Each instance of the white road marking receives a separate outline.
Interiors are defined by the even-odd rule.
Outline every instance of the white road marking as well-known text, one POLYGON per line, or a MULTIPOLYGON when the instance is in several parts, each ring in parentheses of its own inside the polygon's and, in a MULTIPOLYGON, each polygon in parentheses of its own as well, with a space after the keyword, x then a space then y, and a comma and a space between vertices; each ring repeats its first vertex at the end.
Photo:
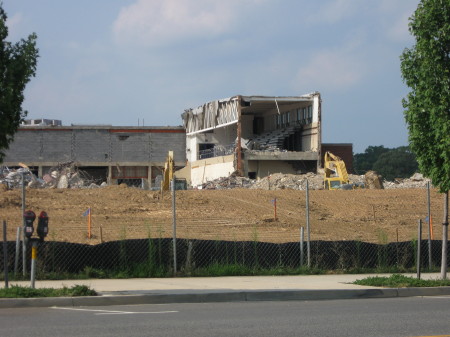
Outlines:
POLYGON ((50 307, 53 309, 66 310, 75 311, 94 312, 96 316, 97 315, 122 314, 161 314, 174 313, 178 313, 178 311, 168 311, 148 312, 143 312, 123 311, 104 310, 98 309, 89 309, 75 308, 55 307, 50 307))

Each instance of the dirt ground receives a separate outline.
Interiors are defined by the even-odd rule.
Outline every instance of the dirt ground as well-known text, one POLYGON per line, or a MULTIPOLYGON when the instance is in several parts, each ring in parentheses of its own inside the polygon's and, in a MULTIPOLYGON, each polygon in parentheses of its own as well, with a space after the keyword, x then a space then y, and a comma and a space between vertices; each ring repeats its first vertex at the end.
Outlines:
MULTIPOLYGON (((111 186, 94 189, 26 189, 26 209, 32 209, 37 215, 41 211, 48 212, 50 233, 47 240, 97 244, 105 241, 140 238, 172 237, 173 227, 172 220, 173 216, 171 195, 167 193, 163 197, 157 192, 119 186, 111 186), (88 238, 88 218, 82 214, 91 206, 91 239, 88 238)), ((222 240, 255 240, 271 242, 290 242, 299 240, 301 227, 305 227, 306 238, 306 191, 290 190, 279 190, 231 189, 227 190, 193 190, 176 192, 176 232, 178 238, 222 240), (277 206, 277 217, 275 220, 274 198, 277 206)), ((379 243, 411 240, 417 237, 418 220, 427 217, 427 193, 425 189, 407 189, 365 190, 345 191, 313 190, 309 192, 310 208, 310 226, 311 240, 356 240, 379 243)), ((21 226, 21 190, 1 190, 0 195, 0 220, 7 220, 7 240, 16 240, 17 226, 21 226)), ((442 234, 443 196, 432 189, 431 199, 434 239, 440 239, 442 234)), ((428 238, 428 226, 424 226, 422 238, 428 238)))

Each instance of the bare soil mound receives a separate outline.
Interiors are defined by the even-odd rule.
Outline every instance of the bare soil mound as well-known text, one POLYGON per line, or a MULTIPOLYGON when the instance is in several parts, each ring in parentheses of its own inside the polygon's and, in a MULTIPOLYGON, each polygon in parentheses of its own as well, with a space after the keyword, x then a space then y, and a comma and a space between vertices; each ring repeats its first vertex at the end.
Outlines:
MULTIPOLYGON (((172 199, 169 193, 163 196, 156 192, 118 186, 110 186, 96 189, 26 189, 26 208, 38 213, 43 210, 48 213, 50 230, 48 240, 96 244, 102 241, 142 238, 172 237, 172 199), (87 217, 82 215, 90 206, 92 211, 91 238, 88 238, 87 217)), ((255 240, 271 242, 290 242, 299 240, 300 227, 306 227, 306 208, 305 191, 297 190, 230 189, 226 190, 198 190, 176 191, 177 237, 182 238, 220 240, 255 240), (276 219, 274 205, 275 198, 277 208, 276 219)), ((346 191, 313 190, 309 192, 311 240, 357 240, 370 242, 405 241, 417 238, 417 222, 427 216, 427 197, 425 189, 402 189, 370 190, 363 189, 346 191)), ((15 240, 17 227, 21 225, 21 190, 0 191, 0 219, 8 222, 8 240, 15 240)), ((431 204, 435 239, 441 238, 440 221, 442 217, 443 196, 432 189, 431 204)), ((428 228, 424 228, 424 237, 428 236, 428 228)))

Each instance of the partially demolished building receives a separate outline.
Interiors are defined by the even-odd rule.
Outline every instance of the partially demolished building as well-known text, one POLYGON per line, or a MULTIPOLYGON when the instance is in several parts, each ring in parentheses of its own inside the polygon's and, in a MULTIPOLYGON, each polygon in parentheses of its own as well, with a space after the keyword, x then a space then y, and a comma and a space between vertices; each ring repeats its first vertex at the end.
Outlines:
POLYGON ((27 122, 20 127, 6 153, 3 165, 13 168, 26 164, 35 175, 41 178, 48 174, 50 169, 71 162, 92 177, 97 183, 106 182, 112 184, 125 183, 129 185, 140 186, 143 182, 148 187, 159 186, 155 179, 162 174, 162 170, 169 150, 174 151, 175 165, 179 167, 185 167, 185 132, 183 127, 148 127, 144 126, 132 127, 96 125, 73 126, 62 126, 61 121, 45 120, 27 122))
POLYGON ((281 173, 301 173, 315 171, 321 164, 321 98, 318 92, 301 96, 282 97, 272 96, 243 96, 239 95, 224 99, 213 101, 194 109, 188 109, 182 115, 184 126, 186 130, 186 157, 190 167, 191 185, 195 187, 208 181, 235 173, 251 178, 260 178, 276 172, 281 173))

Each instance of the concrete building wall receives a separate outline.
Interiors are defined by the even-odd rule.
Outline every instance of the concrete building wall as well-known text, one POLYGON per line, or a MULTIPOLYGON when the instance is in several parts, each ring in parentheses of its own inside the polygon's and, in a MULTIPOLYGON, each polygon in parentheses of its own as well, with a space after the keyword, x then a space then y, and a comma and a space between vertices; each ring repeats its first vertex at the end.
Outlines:
POLYGON ((186 151, 186 157, 189 162, 193 162, 197 160, 198 156, 198 144, 199 142, 197 138, 197 135, 194 135, 190 136, 186 136, 186 146, 187 144, 186 151))
POLYGON ((248 172, 256 172, 256 178, 262 178, 274 173, 291 174, 296 174, 294 167, 290 163, 282 161, 277 161, 261 160, 259 161, 248 161, 248 172))
POLYGON ((157 129, 141 129, 126 130, 106 128, 86 127, 81 128, 57 127, 50 129, 35 127, 31 128, 21 128, 16 134, 14 139, 6 153, 5 164, 14 165, 20 162, 37 164, 42 163, 73 161, 88 163, 101 163, 130 162, 135 163, 164 162, 169 150, 174 151, 175 162, 185 163, 185 134, 183 128, 175 128, 162 131, 176 131, 174 132, 163 132, 157 129))
MULTIPOLYGON (((242 133, 241 137, 245 139, 248 139, 253 137, 253 124, 254 116, 252 115, 243 115, 241 118, 242 127, 241 131, 242 133)), ((235 135, 237 135, 237 128, 236 131, 235 135)))
MULTIPOLYGON (((110 162, 111 158, 110 141, 110 133, 106 130, 87 130, 83 129, 79 130, 76 129, 71 131, 73 142, 68 149, 72 149, 72 156, 71 160, 83 162, 110 162)), ((59 142, 59 134, 55 134, 55 132, 48 132, 51 133, 53 143, 56 137, 59 142)), ((62 149, 58 149, 55 153, 56 157, 60 156, 62 149)), ((46 148, 52 148, 53 144, 46 144, 46 148)))
POLYGON ((316 152, 318 151, 319 141, 319 135, 317 129, 317 123, 313 123, 309 126, 305 126, 302 135, 302 151, 312 151, 316 152))
POLYGON ((186 162, 186 137, 183 127, 130 127, 125 129, 120 127, 96 126, 69 127, 63 126, 33 126, 31 127, 21 127, 15 135, 14 139, 6 153, 3 165, 14 166, 23 163, 31 167, 38 168, 39 175, 45 174, 48 168, 64 162, 73 161, 81 168, 86 167, 93 171, 97 167, 107 168, 108 180, 114 179, 113 167, 129 167, 122 172, 130 171, 139 176, 147 176, 150 180, 158 168, 163 166, 169 150, 174 152, 175 165, 179 167, 184 166, 186 162))
POLYGON ((193 187, 198 186, 208 181, 223 177, 227 177, 235 171, 234 162, 234 155, 227 155, 229 156, 224 156, 212 158, 201 160, 191 163, 191 183, 193 187))

